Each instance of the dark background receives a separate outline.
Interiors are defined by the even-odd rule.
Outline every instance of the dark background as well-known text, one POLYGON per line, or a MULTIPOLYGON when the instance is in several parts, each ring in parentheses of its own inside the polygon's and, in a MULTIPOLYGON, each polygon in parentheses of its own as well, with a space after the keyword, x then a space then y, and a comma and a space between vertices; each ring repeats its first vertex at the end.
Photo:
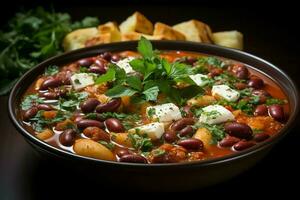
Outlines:
MULTIPOLYGON (((98 16, 101 23, 114 20, 120 23, 136 10, 140 11, 153 22, 160 21, 172 25, 193 18, 201 20, 209 24, 214 31, 232 30, 236 29, 244 33, 245 50, 267 60, 280 67, 295 80, 296 84, 300 86, 299 69, 299 39, 298 26, 299 12, 296 5, 286 1, 277 3, 268 3, 264 5, 258 1, 234 1, 221 3, 205 1, 191 1, 187 0, 176 3, 168 3, 168 1, 148 1, 144 3, 137 1, 131 1, 95 2, 87 0, 81 1, 62 1, 55 3, 48 1, 43 1, 42 5, 39 1, 16 1, 10 0, 5 6, 1 6, 0 26, 4 26, 9 18, 22 7, 26 9, 41 5, 50 8, 52 4, 57 11, 69 12, 75 19, 79 19, 87 15, 98 16)), ((72 198, 79 195, 96 196, 101 199, 105 194, 120 195, 117 188, 112 187, 112 191, 103 191, 95 181, 86 180, 83 174, 76 174, 70 169, 48 160, 43 160, 37 156, 35 152, 23 139, 14 128, 8 118, 7 111, 7 96, 0 97, 0 199, 52 199, 64 197, 72 198)), ((299 123, 298 123, 291 133, 278 144, 274 148, 267 157, 254 167, 243 174, 227 182, 201 190, 191 191, 185 194, 196 194, 200 198, 206 195, 214 197, 234 197, 240 192, 248 197, 252 195, 256 197, 261 195, 284 194, 291 196, 296 194, 298 188, 297 177, 299 177, 299 123)), ((137 192, 133 187, 132 192, 137 192)))

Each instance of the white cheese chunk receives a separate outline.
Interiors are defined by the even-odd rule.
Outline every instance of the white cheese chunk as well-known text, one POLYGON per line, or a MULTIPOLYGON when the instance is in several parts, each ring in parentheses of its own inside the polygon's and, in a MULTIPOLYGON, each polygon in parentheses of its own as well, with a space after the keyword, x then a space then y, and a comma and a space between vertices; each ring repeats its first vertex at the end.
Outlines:
POLYGON ((182 118, 181 113, 179 109, 175 104, 171 103, 168 103, 164 104, 155 106, 151 106, 147 107, 146 111, 147 115, 150 119, 154 119, 159 121, 160 122, 170 122, 174 120, 177 120, 182 118))
POLYGON ((85 73, 77 73, 79 74, 75 74, 71 76, 71 82, 75 90, 79 90, 87 86, 94 84, 94 80, 92 75, 85 73))
POLYGON ((206 75, 200 74, 196 74, 194 75, 189 75, 189 76, 196 84, 197 85, 201 87, 206 85, 208 82, 208 76, 206 75))
POLYGON ((153 123, 152 123, 137 127, 129 130, 128 132, 130 133, 147 134, 150 139, 155 140, 160 139, 164 132, 164 123, 155 122, 153 123))
POLYGON ((130 64, 128 63, 131 61, 136 58, 132 57, 128 57, 126 58, 121 60, 117 62, 116 61, 116 66, 117 64, 120 68, 124 69, 127 74, 130 73, 136 72, 132 69, 132 68, 130 64))
POLYGON ((228 101, 233 102, 237 101, 238 100, 240 96, 239 92, 230 88, 229 86, 225 85, 216 85, 212 87, 212 94, 213 96, 217 96, 223 98, 228 101))
POLYGON ((225 122, 234 120, 234 116, 229 110, 224 107, 220 105, 209 105, 211 106, 204 107, 200 117, 199 120, 199 122, 209 124, 217 124, 225 122))

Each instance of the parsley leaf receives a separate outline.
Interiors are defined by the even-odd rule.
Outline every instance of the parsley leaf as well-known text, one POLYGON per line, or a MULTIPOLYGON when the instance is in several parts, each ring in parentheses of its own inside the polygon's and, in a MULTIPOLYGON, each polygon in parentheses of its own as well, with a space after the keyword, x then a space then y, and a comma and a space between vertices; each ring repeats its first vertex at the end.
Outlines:
MULTIPOLYGON (((12 19, 8 21, 8 25, 6 29, 0 32, 0 94, 2 95, 8 93, 19 77, 34 66, 45 59, 63 52, 62 42, 66 34, 76 29, 95 26, 99 23, 97 18, 88 17, 79 22, 72 21, 70 15, 67 13, 63 13, 55 12, 54 10, 48 11, 41 7, 27 11, 18 12, 12 19)), ((57 71, 53 67, 50 71, 46 70, 46 74, 52 75, 57 71)))
POLYGON ((112 98, 115 98, 125 96, 131 96, 138 92, 137 91, 129 87, 126 87, 122 85, 117 85, 110 89, 105 93, 106 95, 112 98))
POLYGON ((140 54, 144 57, 146 58, 150 58, 154 56, 153 48, 151 42, 144 37, 142 36, 138 43, 138 45, 137 49, 140 54))
POLYGON ((109 68, 106 73, 97 78, 95 82, 96 84, 100 84, 106 82, 112 81, 116 79, 115 78, 116 73, 115 69, 111 68, 109 68))
POLYGON ((158 86, 153 86, 155 87, 148 88, 147 90, 143 91, 143 93, 145 96, 145 100, 148 101, 156 101, 157 99, 157 95, 158 97, 159 90, 158 86))
POLYGON ((136 76, 128 76, 126 80, 126 82, 128 85, 129 86, 134 89, 140 91, 142 90, 142 83, 140 78, 136 76))

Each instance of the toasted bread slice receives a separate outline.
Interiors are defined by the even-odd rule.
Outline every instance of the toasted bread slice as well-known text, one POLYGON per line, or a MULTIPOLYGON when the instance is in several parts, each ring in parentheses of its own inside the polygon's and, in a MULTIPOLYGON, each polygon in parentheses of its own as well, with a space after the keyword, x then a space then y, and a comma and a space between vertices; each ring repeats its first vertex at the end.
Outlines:
POLYGON ((153 25, 145 16, 138 12, 135 12, 134 14, 130 16, 123 22, 119 26, 121 33, 136 32, 147 34, 152 34, 153 32, 153 25))
POLYGON ((87 40, 86 41, 84 45, 86 47, 94 46, 99 44, 103 44, 112 42, 112 37, 111 33, 105 33, 98 35, 87 40))
POLYGON ((95 27, 91 28, 78 29, 66 35, 63 41, 63 47, 65 51, 69 51, 85 47, 85 45, 86 41, 93 37, 98 36, 98 29, 95 27))
POLYGON ((135 40, 139 40, 142 36, 149 40, 160 40, 163 38, 160 36, 156 36, 145 34, 134 32, 130 32, 122 34, 122 41, 128 41, 135 40))
POLYGON ((105 34, 109 34, 111 35, 110 40, 110 42, 117 42, 121 40, 121 34, 117 25, 115 22, 108 22, 106 23, 98 26, 98 30, 100 35, 105 34))
POLYGON ((185 22, 183 22, 173 26, 174 27, 172 28, 181 33, 185 36, 188 41, 202 42, 207 43, 212 43, 212 35, 210 27, 206 24, 200 21, 196 20, 193 19, 185 22))
POLYGON ((162 37, 162 39, 169 40, 186 40, 185 36, 181 33, 175 30, 171 27, 167 25, 160 22, 157 22, 154 27, 154 30, 153 35, 156 36, 162 37))
POLYGON ((233 31, 229 31, 219 32, 213 33, 213 39, 214 43, 218 45, 242 50, 243 48, 243 35, 242 33, 235 30, 233 31))

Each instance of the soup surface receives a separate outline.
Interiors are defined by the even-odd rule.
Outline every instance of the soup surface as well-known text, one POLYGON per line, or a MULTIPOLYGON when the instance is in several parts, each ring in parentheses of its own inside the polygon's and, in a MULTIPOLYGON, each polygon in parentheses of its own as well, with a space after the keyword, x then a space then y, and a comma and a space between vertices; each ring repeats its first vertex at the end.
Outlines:
POLYGON ((54 146, 79 155, 104 160, 123 162, 146 163, 166 163, 187 162, 219 157, 242 151, 268 139, 279 132, 287 119, 289 108, 285 95, 280 88, 270 79, 254 70, 250 67, 235 61, 197 53, 178 51, 154 51, 150 42, 143 38, 139 41, 138 52, 127 51, 116 53, 105 52, 94 57, 85 58, 63 66, 50 66, 33 82, 24 95, 20 107, 20 114, 25 128, 34 136, 54 146))

